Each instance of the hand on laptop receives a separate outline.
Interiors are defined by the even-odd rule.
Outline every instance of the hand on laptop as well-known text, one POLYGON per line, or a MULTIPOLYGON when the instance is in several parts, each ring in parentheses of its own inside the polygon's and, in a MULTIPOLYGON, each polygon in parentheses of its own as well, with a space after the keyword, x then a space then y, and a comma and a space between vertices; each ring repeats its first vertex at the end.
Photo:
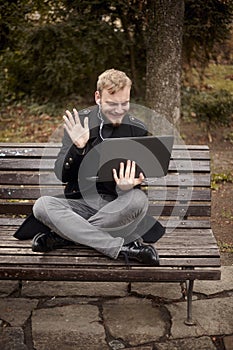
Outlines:
POLYGON ((127 160, 126 168, 123 162, 120 163, 119 176, 117 173, 116 169, 113 169, 113 176, 116 183, 119 188, 124 191, 129 190, 136 186, 141 184, 144 179, 144 177, 143 173, 140 173, 138 178, 135 178, 136 165, 134 161, 127 160))
POLYGON ((74 114, 74 118, 71 112, 67 110, 65 115, 63 117, 65 123, 64 126, 71 139, 76 146, 76 147, 80 148, 84 148, 89 139, 90 135, 90 132, 88 124, 88 118, 87 116, 84 120, 84 125, 83 127, 80 121, 79 115, 76 109, 73 109, 74 114))

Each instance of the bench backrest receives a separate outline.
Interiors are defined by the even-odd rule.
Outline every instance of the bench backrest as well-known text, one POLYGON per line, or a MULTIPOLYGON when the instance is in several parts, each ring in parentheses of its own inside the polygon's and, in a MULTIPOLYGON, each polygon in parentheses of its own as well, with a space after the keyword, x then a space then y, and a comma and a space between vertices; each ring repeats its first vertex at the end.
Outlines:
MULTIPOLYGON (((191 226, 198 221, 199 225, 209 227, 209 222, 211 206, 210 202, 211 198, 210 183, 210 167, 209 150, 207 146, 191 146, 175 145, 172 152, 172 157, 170 162, 168 175, 162 178, 150 179, 143 187, 147 190, 150 201, 149 213, 166 221, 171 225, 180 220, 185 219, 184 225, 191 226)), ((31 209, 34 202, 39 196, 46 194, 58 194, 63 191, 63 187, 56 178, 53 172, 54 161, 61 145, 57 144, 37 144, 33 143, 21 144, 14 144, 0 143, 0 214, 5 215, 19 215, 31 213, 31 209)))

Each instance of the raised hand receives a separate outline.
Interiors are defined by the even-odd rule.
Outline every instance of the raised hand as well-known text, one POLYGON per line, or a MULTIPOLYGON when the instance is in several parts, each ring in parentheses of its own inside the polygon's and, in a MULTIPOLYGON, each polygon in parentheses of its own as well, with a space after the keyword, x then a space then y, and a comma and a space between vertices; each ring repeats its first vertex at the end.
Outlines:
POLYGON ((125 190, 129 190, 138 185, 141 184, 144 179, 144 174, 140 173, 138 178, 135 178, 136 165, 134 161, 127 160, 126 169, 123 162, 120 163, 119 176, 120 177, 118 177, 116 169, 113 169, 113 176, 116 183, 119 188, 124 191, 125 190))
POLYGON ((64 123, 64 127, 74 144, 79 148, 84 148, 89 139, 90 135, 90 132, 88 124, 88 117, 84 117, 84 126, 82 126, 78 113, 76 109, 73 109, 74 114, 74 118, 72 115, 70 111, 66 110, 66 115, 63 116, 64 123))

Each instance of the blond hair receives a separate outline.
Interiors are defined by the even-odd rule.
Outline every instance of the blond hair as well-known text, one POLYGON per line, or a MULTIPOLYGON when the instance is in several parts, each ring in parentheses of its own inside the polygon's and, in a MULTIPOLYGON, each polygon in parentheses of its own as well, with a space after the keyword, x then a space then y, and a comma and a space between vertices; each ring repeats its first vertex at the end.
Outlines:
POLYGON ((113 94, 117 92, 127 86, 131 88, 132 83, 131 79, 123 72, 118 70, 112 69, 111 69, 104 71, 98 78, 97 85, 97 89, 100 93, 104 90, 102 89, 107 89, 110 94, 113 94))

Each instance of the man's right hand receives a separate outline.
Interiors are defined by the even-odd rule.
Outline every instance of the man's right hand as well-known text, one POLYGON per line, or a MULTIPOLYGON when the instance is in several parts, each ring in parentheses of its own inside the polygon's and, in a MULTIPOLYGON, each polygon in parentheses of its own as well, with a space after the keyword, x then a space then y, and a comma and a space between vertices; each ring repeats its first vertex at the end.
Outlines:
POLYGON ((89 139, 90 135, 90 132, 88 124, 88 117, 84 117, 84 126, 82 126, 78 113, 76 109, 73 109, 74 117, 72 116, 71 112, 67 110, 65 115, 63 117, 64 123, 64 127, 74 144, 79 148, 84 148, 89 139))

